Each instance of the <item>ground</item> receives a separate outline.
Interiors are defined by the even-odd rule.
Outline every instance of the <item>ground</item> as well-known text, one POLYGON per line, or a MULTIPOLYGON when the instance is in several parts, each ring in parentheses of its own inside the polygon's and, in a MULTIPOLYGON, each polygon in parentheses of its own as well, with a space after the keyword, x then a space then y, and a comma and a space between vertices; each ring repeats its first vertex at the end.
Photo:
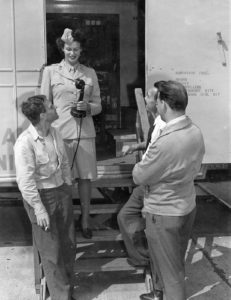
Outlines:
MULTIPOLYGON (((231 225, 230 210, 211 197, 197 197, 197 214, 192 237, 189 243, 186 261, 186 279, 188 299, 203 300, 231 300, 231 225)), ((108 240, 85 243, 78 243, 78 250, 76 264, 76 278, 75 295, 77 300, 112 300, 139 299, 139 295, 146 290, 142 270, 129 269, 126 260, 126 254, 122 240, 112 241, 108 240), (96 269, 93 273, 91 268, 96 269)), ((30 224, 22 206, 10 206, 6 204, 0 208, 0 277, 1 285, 0 300, 39 300, 39 296, 35 294, 34 284, 33 259, 30 224)))

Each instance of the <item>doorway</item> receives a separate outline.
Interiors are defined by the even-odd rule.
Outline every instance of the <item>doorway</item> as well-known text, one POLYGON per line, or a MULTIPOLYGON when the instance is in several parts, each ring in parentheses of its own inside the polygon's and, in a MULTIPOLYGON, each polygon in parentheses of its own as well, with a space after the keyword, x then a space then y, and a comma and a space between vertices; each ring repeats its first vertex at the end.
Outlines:
POLYGON ((65 28, 70 28, 74 30, 76 28, 80 29, 86 35, 86 47, 87 51, 81 63, 87 66, 94 68, 98 77, 100 87, 102 104, 102 111, 100 114, 93 117, 97 135, 96 142, 98 148, 105 143, 106 134, 106 130, 111 129, 116 129, 120 127, 120 88, 119 55, 119 16, 115 14, 105 14, 101 15, 97 14, 55 13, 47 13, 47 63, 48 65, 62 61, 62 56, 56 46, 56 39, 61 36, 65 28))

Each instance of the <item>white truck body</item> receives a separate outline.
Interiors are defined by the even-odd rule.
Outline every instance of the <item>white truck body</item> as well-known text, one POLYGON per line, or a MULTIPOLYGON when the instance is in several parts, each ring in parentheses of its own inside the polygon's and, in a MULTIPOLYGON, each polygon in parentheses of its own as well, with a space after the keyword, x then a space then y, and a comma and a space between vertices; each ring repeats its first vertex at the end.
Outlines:
POLYGON ((0 97, 1 101, 0 116, 0 184, 5 186, 15 182, 15 171, 13 155, 13 146, 18 134, 29 124, 21 114, 19 107, 23 99, 28 96, 35 94, 39 84, 40 69, 46 60, 45 41, 45 13, 45 1, 41 0, 0 0, 0 29, 1 43, 0 66, 0 97))
MULTIPOLYGON (((151 87, 156 80, 167 79, 172 79, 180 81, 187 87, 189 95, 189 105, 187 113, 201 129, 204 135, 206 147, 205 164, 227 164, 231 162, 230 132, 231 110, 229 98, 230 90, 230 49, 231 43, 230 4, 229 0, 164 0, 160 1, 154 0, 146 0, 146 45, 145 49, 146 65, 146 87, 151 87)), ((0 118, 0 186, 8 186, 15 183, 15 171, 13 155, 13 146, 17 137, 21 131, 27 127, 28 123, 20 112, 20 104, 25 97, 35 94, 39 88, 40 70, 46 62, 46 4, 44 0, 0 0, 0 29, 1 43, 0 66, 0 97, 1 101, 0 118)))
POLYGON ((230 12, 230 0, 225 0, 221 1, 217 0, 146 0, 146 81, 147 87, 151 87, 156 80, 175 80, 179 81, 185 85, 188 91, 189 97, 189 102, 187 113, 192 119, 201 129, 205 138, 206 153, 203 163, 208 164, 228 164, 231 160, 231 140, 230 135, 231 115, 230 86, 231 88, 230 67, 231 25, 230 12))

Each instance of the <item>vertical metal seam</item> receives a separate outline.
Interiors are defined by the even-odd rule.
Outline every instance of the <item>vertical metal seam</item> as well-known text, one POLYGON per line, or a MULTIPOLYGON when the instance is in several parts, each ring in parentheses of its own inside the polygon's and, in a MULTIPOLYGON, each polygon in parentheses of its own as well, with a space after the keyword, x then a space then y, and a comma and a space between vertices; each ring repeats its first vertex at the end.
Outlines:
POLYGON ((13 98, 14 104, 16 111, 15 110, 16 128, 16 133, 18 137, 18 115, 17 110, 18 112, 17 97, 17 84, 16 65, 16 41, 15 22, 15 5, 14 0, 11 0, 12 16, 12 44, 13 52, 13 72, 14 76, 13 89, 13 98))
POLYGON ((43 0, 43 24, 44 28, 43 26, 44 42, 44 60, 45 58, 44 64, 47 64, 47 40, 46 36, 47 32, 46 23, 47 25, 46 18, 46 2, 47 1, 43 0))

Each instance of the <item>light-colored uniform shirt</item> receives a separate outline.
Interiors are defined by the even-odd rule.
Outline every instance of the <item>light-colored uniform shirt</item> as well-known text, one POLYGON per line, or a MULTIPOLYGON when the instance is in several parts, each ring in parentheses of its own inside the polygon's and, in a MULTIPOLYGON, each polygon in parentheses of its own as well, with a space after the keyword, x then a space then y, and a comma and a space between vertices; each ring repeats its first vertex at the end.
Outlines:
POLYGON ((16 173, 16 179, 23 198, 29 205, 33 207, 36 215, 43 213, 46 211, 41 201, 38 189, 54 188, 66 183, 71 186, 71 174, 69 165, 62 138, 60 134, 52 126, 48 135, 46 138, 41 137, 34 126, 30 125, 18 138, 14 146, 16 173))
POLYGON ((46 67, 43 72, 43 76, 41 86, 41 94, 45 95, 49 101, 53 102, 56 107, 59 117, 56 121, 52 123, 52 126, 58 128, 64 140, 65 139, 75 139, 79 136, 80 128, 80 118, 74 118, 70 113, 71 107, 76 103, 79 98, 79 90, 75 88, 75 79, 81 79, 85 81, 84 100, 89 104, 90 110, 82 120, 81 138, 94 138, 96 135, 92 116, 99 114, 102 110, 100 94, 100 90, 96 73, 93 69, 80 64, 74 69, 67 65, 63 59, 60 63, 51 65, 46 67))

